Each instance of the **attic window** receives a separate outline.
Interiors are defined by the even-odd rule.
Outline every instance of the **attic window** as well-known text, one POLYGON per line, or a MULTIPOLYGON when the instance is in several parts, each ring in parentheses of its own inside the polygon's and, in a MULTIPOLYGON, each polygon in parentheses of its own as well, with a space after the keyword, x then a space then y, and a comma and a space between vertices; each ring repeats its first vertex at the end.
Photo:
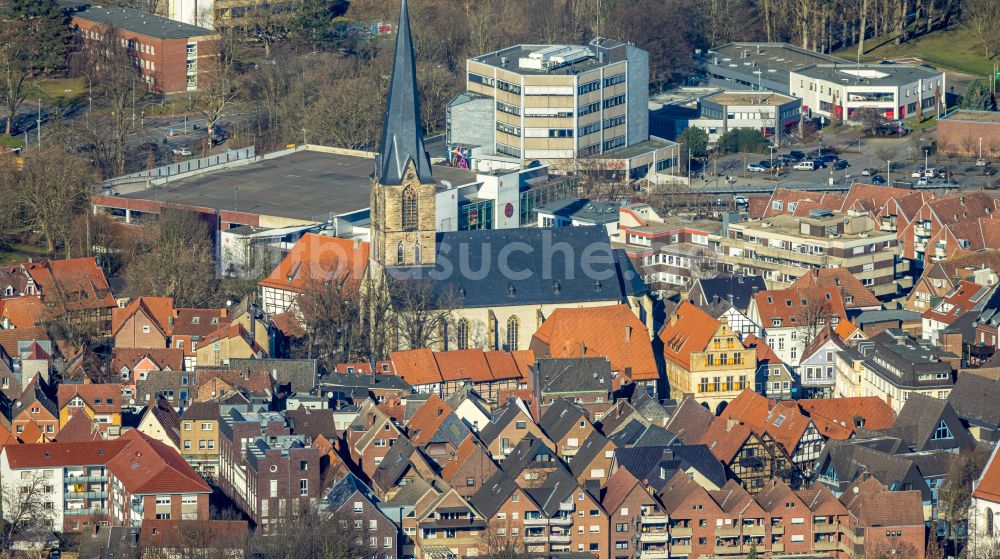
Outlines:
POLYGON ((508 295, 513 298, 516 294, 516 289, 514 285, 510 283, 508 290, 508 295))
POLYGON ((602 282, 599 280, 595 280, 594 284, 595 292, 600 292, 602 289, 602 282))
POLYGON ((191 322, 193 324, 199 324, 200 322, 200 317, 196 316, 194 317, 192 317, 191 322))
POLYGON ((768 303, 773 303, 773 300, 771 296, 768 296, 767 299, 768 303))
POLYGON ((825 298, 828 300, 832 299, 831 298, 831 296, 829 292, 828 291, 825 295, 825 298))
POLYGON ((786 300, 786 306, 791 307, 792 305, 792 301, 790 300, 786 300))
POLYGON ((772 320, 772 326, 780 326, 781 324, 781 319, 779 318, 775 318, 773 319, 772 320))
POLYGON ((552 285, 552 289, 554 294, 559 294, 561 290, 561 285, 559 281, 555 281, 552 285))
POLYGON ((211 324, 218 324, 219 322, 219 318, 217 317, 213 317, 211 321, 211 324))

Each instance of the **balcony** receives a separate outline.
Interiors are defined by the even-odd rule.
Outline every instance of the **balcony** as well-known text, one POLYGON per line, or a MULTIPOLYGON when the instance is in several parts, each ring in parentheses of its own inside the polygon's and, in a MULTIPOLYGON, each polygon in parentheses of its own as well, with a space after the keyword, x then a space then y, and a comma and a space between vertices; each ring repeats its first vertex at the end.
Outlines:
POLYGON ((85 508, 83 509, 65 509, 63 513, 66 516, 100 516, 108 514, 108 508, 85 508))
POLYGON ((572 526, 574 522, 573 517, 553 517, 548 520, 548 524, 556 526, 572 526))
POLYGON ((72 491, 74 492, 67 491, 64 495, 66 499, 106 499, 108 495, 106 491, 86 491, 80 492, 72 491))
POLYGON ((715 549, 715 555, 740 555, 743 551, 740 545, 726 545, 716 544, 715 549))
POLYGON ((771 533, 774 535, 783 535, 785 532, 785 527, 782 525, 772 525, 771 528, 771 533))
POLYGON ((781 543, 772 543, 770 548, 771 552, 774 552, 779 553, 784 551, 784 545, 781 543))
POLYGON ((640 559, 666 559, 670 556, 668 550, 664 549, 658 549, 654 550, 641 550, 638 555, 640 559))
POLYGON ((755 536, 762 537, 766 535, 766 526, 762 525, 744 525, 743 528, 743 534, 749 536, 755 536))
POLYGON ((89 475, 91 476, 68 476, 64 478, 64 484, 76 484, 90 482, 106 482, 107 480, 106 476, 89 475))
POLYGON ((548 542, 548 536, 543 534, 541 535, 525 535, 523 539, 525 544, 543 544, 548 542))
POLYGON ((839 531, 839 524, 835 523, 818 523, 813 525, 813 532, 819 534, 826 534, 835 533, 839 531))
POLYGON ((692 551, 692 547, 689 543, 684 545, 672 545, 670 548, 670 553, 673 555, 689 555, 692 551))
POLYGON ((814 549, 817 551, 832 551, 837 550, 839 546, 837 541, 818 541, 814 543, 814 549))
POLYGON ((560 503, 559 508, 560 511, 571 512, 575 511, 575 504, 571 501, 560 503))
POLYGON ((659 513, 654 513, 652 514, 643 514, 640 519, 640 524, 666 524, 668 520, 667 516, 663 514, 659 513))
POLYGON ((639 540, 642 542, 667 542, 670 536, 666 531, 649 531, 645 532, 641 532, 639 535, 639 540))
POLYGON ((549 519, 542 517, 536 518, 524 518, 522 523, 526 526, 543 526, 549 524, 549 519))
POLYGON ((572 535, 568 533, 563 534, 551 534, 549 537, 549 541, 554 544, 566 544, 571 543, 572 535))
POLYGON ((675 538, 692 537, 692 528, 690 527, 677 526, 670 528, 670 535, 675 538))
POLYGON ((740 526, 734 526, 732 527, 720 527, 716 528, 715 533, 716 537, 724 538, 739 537, 740 535, 740 526))

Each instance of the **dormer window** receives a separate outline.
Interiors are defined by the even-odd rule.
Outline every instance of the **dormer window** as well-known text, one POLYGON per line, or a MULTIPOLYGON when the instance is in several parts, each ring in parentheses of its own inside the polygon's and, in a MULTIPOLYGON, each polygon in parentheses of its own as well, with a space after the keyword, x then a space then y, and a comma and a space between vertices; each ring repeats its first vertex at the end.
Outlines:
POLYGON ((772 326, 780 326, 781 324, 781 319, 779 318, 775 318, 773 319, 772 320, 772 326))
POLYGON ((198 316, 193 316, 190 323, 196 325, 200 323, 200 317, 198 316))

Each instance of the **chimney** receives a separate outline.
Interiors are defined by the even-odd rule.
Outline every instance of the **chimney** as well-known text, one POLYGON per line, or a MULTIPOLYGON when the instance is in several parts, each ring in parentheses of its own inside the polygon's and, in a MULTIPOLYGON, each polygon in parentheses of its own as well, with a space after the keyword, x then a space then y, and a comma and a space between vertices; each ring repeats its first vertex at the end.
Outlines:
POLYGON ((731 417, 727 419, 726 429, 728 433, 732 428, 741 423, 740 422, 740 421, 733 417, 731 417))
POLYGON ((443 413, 443 409, 440 407, 438 407, 437 410, 437 416, 440 417, 443 413))
POLYGON ((753 286, 752 287, 752 292, 753 294, 757 294, 759 290, 759 286, 755 285, 753 286))
POLYGON ((677 322, 677 316, 675 312, 670 318, 670 324, 671 326, 675 326, 677 322))
POLYGON ((630 326, 625 326, 625 340, 626 342, 630 341, 632 332, 632 327, 630 326))
POLYGON ((585 342, 581 341, 580 346, 580 357, 585 357, 586 351, 586 349, 585 342))

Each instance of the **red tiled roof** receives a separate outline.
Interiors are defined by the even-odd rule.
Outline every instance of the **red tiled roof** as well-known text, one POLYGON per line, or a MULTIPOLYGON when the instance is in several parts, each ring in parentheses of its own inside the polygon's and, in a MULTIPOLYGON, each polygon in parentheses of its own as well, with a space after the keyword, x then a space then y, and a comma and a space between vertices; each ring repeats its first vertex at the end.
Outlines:
POLYGON ((725 464, 729 464, 752 433, 750 427, 738 420, 716 417, 709 426, 707 430, 698 443, 706 445, 715 457, 725 464))
POLYGON ((99 414, 120 413, 122 404, 121 385, 117 384, 70 384, 62 383, 58 385, 57 397, 59 410, 66 407, 76 396, 80 396, 93 411, 99 414), (99 399, 100 403, 96 403, 99 399))
POLYGON ((794 454, 799 442, 810 425, 810 420, 795 409, 776 405, 775 402, 751 390, 745 390, 729 403, 720 415, 717 421, 733 418, 737 419, 751 427, 757 433, 768 433, 781 445, 790 456, 794 454))
POLYGON ((125 487, 131 495, 154 494, 212 493, 210 487, 175 450, 134 429, 126 432, 119 440, 126 442, 126 447, 108 462, 108 469, 125 487))
POLYGON ((856 429, 856 421, 863 421, 864 429, 872 431, 879 431, 892 427, 895 417, 892 407, 881 398, 874 396, 864 397, 812 399, 803 399, 788 403, 797 407, 810 418, 824 437, 843 440, 849 439, 856 429))
POLYGON ((783 362, 778 355, 775 353, 773 349, 769 346, 761 339, 754 334, 748 334, 743 340, 745 347, 755 349, 758 363, 778 364, 783 362))
POLYGON ((778 327, 794 327, 805 326, 810 314, 815 315, 822 311, 826 311, 827 317, 835 316, 841 320, 846 320, 846 312, 839 290, 831 288, 815 287, 808 289, 789 288, 780 290, 770 290, 757 293, 753 295, 763 327, 771 327, 775 319, 780 320, 778 327), (816 301, 825 301, 829 309, 823 309, 816 301))
POLYGON ((69 419, 66 424, 60 427, 58 434, 55 440, 58 442, 87 442, 98 441, 102 439, 101 430, 94 425, 94 421, 84 412, 75 410, 70 412, 69 419))
POLYGON ((791 284, 791 288, 796 288, 810 290, 814 288, 829 289, 839 289, 845 303, 845 307, 849 309, 868 307, 881 307, 881 303, 870 290, 866 287, 846 268, 824 268, 822 269, 813 269, 808 271, 791 284))
POLYGON ((449 459, 442 470, 440 476, 446 481, 450 483, 453 477, 459 472, 465 461, 475 454, 478 448, 483 455, 486 455, 478 444, 473 436, 468 436, 462 442, 457 449, 454 456, 449 459))
POLYGON ((614 371, 624 372, 633 380, 656 380, 658 376, 652 345, 645 326, 626 304, 609 306, 582 308, 562 308, 554 310, 534 335, 533 346, 539 354, 538 341, 551 358, 604 356, 608 358, 614 371))
POLYGON ((116 335, 121 328, 131 317, 142 311, 166 337, 170 337, 172 329, 173 305, 173 297, 141 297, 134 300, 124 308, 116 308, 112 310, 112 335, 116 335))
POLYGON ((997 459, 997 450, 999 447, 994 447, 992 454, 973 491, 973 497, 990 501, 996 503, 1000 503, 1000 460, 997 459))
POLYGON ((18 355, 18 342, 23 341, 48 341, 49 338, 44 327, 40 326, 32 327, 0 330, 0 346, 8 355, 13 356, 18 355))
POLYGON ((16 329, 33 327, 45 321, 45 308, 40 299, 36 297, 27 296, 3 300, 0 303, 0 319, 6 318, 12 325, 12 327, 16 329))
POLYGON ((420 446, 428 443, 443 422, 453 410, 449 405, 436 394, 432 394, 416 411, 407 424, 407 428, 411 441, 416 445, 420 446))
POLYGON ((489 364, 482 350, 475 349, 435 352, 434 356, 443 381, 469 379, 473 382, 489 382, 494 380, 489 364))
POLYGON ((691 353, 704 351, 720 326, 719 321, 693 304, 689 301, 683 301, 674 314, 661 328, 659 335, 664 347, 664 356, 686 368, 690 367, 690 361, 691 353))
POLYGON ((119 439, 90 442, 60 442, 16 445, 4 447, 7 454, 9 464, 12 469, 47 468, 72 466, 105 465, 127 446, 128 441, 123 438, 119 439))
POLYGON ((115 348, 113 352, 112 367, 116 373, 125 367, 131 370, 142 360, 148 357, 162 370, 168 368, 173 371, 183 371, 184 353, 182 349, 176 348, 115 348))
POLYGON ((312 281, 325 281, 334 278, 341 281, 350 277, 358 280, 363 277, 368 264, 369 246, 366 242, 357 242, 353 240, 306 233, 267 278, 259 282, 261 286, 290 291, 300 292, 312 281))
POLYGON ((105 275, 96 262, 94 257, 63 260, 53 260, 45 259, 36 263, 30 263, 21 265, 40 287, 43 301, 69 311, 78 310, 117 307, 105 275))
POLYGON ((401 376, 410 386, 415 386, 442 382, 442 377, 432 350, 428 348, 421 348, 394 352, 390 352, 390 358, 397 375, 401 376))
POLYGON ((261 394, 270 392, 272 388, 272 378, 268 372, 263 370, 250 371, 226 369, 222 370, 216 369, 206 370, 199 368, 196 372, 195 384, 199 389, 204 385, 215 380, 220 380, 230 387, 242 387, 253 393, 261 394))
POLYGON ((859 329, 851 321, 847 320, 842 320, 837 326, 834 330, 837 334, 842 340, 846 340, 852 336, 859 329))
POLYGON ((292 338, 300 338, 304 336, 305 330, 293 312, 279 313, 272 316, 271 321, 278 330, 287 337, 292 338))
POLYGON ((203 337, 215 330, 221 325, 230 322, 232 318, 227 315, 226 309, 210 308, 178 308, 173 310, 173 319, 172 335, 179 336, 196 336, 203 337))

